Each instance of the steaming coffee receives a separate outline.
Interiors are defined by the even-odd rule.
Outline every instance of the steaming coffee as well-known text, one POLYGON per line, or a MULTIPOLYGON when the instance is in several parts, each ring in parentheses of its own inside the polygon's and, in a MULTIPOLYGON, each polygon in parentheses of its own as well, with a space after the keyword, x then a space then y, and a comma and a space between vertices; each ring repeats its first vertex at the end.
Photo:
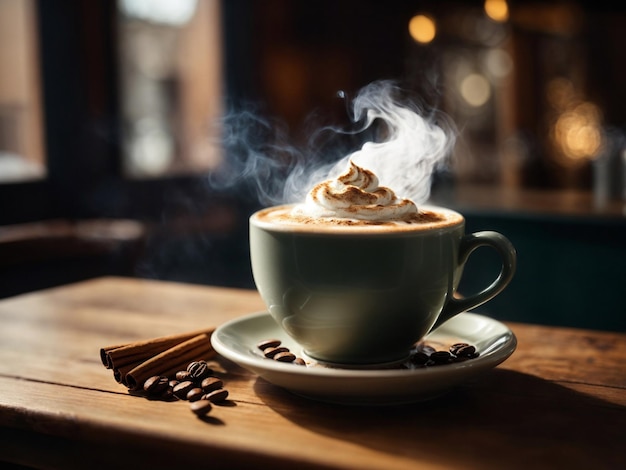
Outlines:
POLYGON ((417 206, 428 199, 432 174, 450 152, 453 140, 442 126, 446 122, 443 116, 431 113, 426 120, 413 106, 401 106, 396 98, 403 96, 390 82, 373 83, 361 91, 354 101, 354 119, 366 128, 376 122, 382 141, 365 142, 361 148, 340 160, 333 169, 323 168, 323 176, 299 169, 290 173, 284 182, 284 189, 310 189, 301 204, 268 208, 250 217, 250 243, 253 274, 258 289, 270 313, 280 326, 304 348, 305 353, 318 360, 349 365, 379 364, 405 359, 412 345, 432 329, 458 313, 477 307, 500 293, 512 279, 516 260, 515 249, 505 237, 495 232, 466 233, 462 215, 448 209, 417 206), (488 245, 497 251, 502 261, 502 270, 493 283, 478 293, 458 300, 455 295, 465 262, 470 254, 480 245, 488 245), (302 174, 320 183, 311 186, 298 179, 302 174), (335 178, 326 178, 347 163, 349 168, 335 178))
POLYGON ((303 204, 272 207, 253 214, 250 219, 250 243, 253 274, 258 289, 270 313, 280 326, 304 348, 305 353, 318 360, 347 365, 379 364, 404 359, 412 346, 433 328, 459 313, 483 304, 501 292, 511 280, 515 267, 515 249, 505 237, 495 232, 464 233, 464 217, 452 210, 441 208, 417 208, 410 200, 397 198, 391 189, 379 187, 374 174, 351 163, 348 171, 337 178, 317 185, 303 204), (465 262, 472 251, 483 245, 492 246, 502 258, 502 270, 495 281, 479 293, 460 299, 454 297, 465 262))

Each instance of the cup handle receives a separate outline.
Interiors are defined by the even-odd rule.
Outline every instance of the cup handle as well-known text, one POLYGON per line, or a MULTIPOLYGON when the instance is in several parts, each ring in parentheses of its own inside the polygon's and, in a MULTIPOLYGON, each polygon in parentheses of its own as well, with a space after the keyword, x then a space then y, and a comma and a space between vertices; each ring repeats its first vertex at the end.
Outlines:
POLYGON ((516 267, 516 250, 510 241, 500 233, 493 231, 483 231, 465 235, 460 242, 458 266, 462 268, 472 252, 480 246, 489 246, 496 250, 502 260, 502 267, 498 276, 488 287, 473 295, 462 298, 451 297, 448 301, 431 330, 436 328, 446 321, 458 314, 474 308, 487 302, 503 291, 513 277, 516 267))

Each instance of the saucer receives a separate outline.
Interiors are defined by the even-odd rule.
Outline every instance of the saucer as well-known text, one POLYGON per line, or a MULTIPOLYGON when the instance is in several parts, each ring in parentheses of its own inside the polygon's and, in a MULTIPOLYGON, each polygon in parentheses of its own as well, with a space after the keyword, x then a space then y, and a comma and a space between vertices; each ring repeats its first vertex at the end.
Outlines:
POLYGON ((461 313, 443 324, 424 339, 427 344, 444 347, 455 343, 464 342, 475 346, 479 356, 465 361, 436 366, 409 369, 397 368, 366 368, 352 369, 327 367, 307 357, 300 346, 279 327, 268 312, 258 312, 234 319, 218 327, 211 337, 213 348, 221 355, 273 384, 303 397, 330 403, 356 405, 387 405, 404 404, 432 399, 447 392, 454 387, 502 363, 514 352, 517 342, 514 333, 502 323, 482 315, 474 313, 461 313), (281 362, 264 357, 256 345, 266 339, 279 339, 290 351, 306 360, 307 366, 281 362))

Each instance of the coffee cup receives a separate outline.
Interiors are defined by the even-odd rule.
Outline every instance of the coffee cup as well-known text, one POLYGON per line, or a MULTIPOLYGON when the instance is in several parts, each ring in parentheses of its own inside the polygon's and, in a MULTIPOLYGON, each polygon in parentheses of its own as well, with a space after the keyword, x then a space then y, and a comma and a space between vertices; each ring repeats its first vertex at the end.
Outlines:
POLYGON ((412 346, 435 328, 458 314, 482 305, 500 293, 512 279, 516 264, 516 252, 510 241, 500 233, 488 231, 465 234, 465 217, 451 209, 437 207, 421 208, 420 222, 406 225, 381 224, 366 222, 349 223, 300 221, 292 212, 292 205, 268 207, 250 216, 250 254, 254 280, 268 311, 280 327, 302 347, 304 354, 318 361, 351 367, 386 364, 406 359, 412 346), (480 246, 492 247, 501 259, 502 267, 494 281, 479 292, 463 297, 455 295, 467 258, 480 246))

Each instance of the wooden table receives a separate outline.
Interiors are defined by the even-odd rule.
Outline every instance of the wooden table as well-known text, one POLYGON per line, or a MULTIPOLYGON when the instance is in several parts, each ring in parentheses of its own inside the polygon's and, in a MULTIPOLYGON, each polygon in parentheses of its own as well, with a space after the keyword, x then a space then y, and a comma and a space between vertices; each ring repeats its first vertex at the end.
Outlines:
POLYGON ((188 403, 155 401, 130 394, 99 361, 100 347, 214 326, 229 319, 264 309, 257 292, 122 278, 103 278, 6 299, 0 302, 0 460, 40 468, 190 468, 465 469, 626 469, 626 335, 622 334, 508 323, 518 339, 518 350, 503 364, 440 398, 428 402, 392 407, 353 407, 324 404, 298 397, 261 379, 222 358, 218 358, 231 401, 229 406, 216 406, 203 421, 190 412, 188 403))

